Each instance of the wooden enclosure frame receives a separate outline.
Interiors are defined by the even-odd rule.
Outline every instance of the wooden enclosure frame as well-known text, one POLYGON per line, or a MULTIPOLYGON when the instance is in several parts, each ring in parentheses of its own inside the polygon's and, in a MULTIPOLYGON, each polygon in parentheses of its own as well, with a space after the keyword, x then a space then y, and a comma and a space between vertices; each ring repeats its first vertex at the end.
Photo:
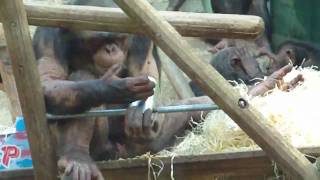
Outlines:
MULTIPOLYGON (((267 124, 263 116, 254 109, 246 100, 242 98, 216 70, 199 59, 193 52, 191 47, 184 41, 179 33, 145 0, 114 0, 132 20, 129 21, 146 30, 142 32, 148 34, 155 42, 176 64, 185 73, 202 88, 205 93, 206 93, 264 150, 269 157, 273 159, 288 173, 297 179, 314 180, 319 180, 319 174, 309 161, 295 148, 284 140, 281 136, 274 128, 267 124)), ((2 0, 0 3, 0 20, 3 24, 9 52, 11 57, 13 72, 16 80, 17 88, 23 114, 25 119, 33 162, 35 179, 42 180, 50 180, 57 179, 57 172, 55 151, 52 145, 47 122, 45 116, 45 106, 39 79, 36 63, 31 44, 31 40, 27 21, 40 23, 36 25, 43 25, 47 22, 53 23, 46 25, 61 26, 73 24, 69 20, 62 25, 62 19, 49 21, 48 19, 32 19, 36 14, 29 15, 31 11, 29 6, 26 11, 22 0, 2 0)), ((79 20, 78 26, 70 26, 78 29, 103 30, 109 22, 100 27, 98 23, 88 24, 86 28, 79 20)), ((237 35, 239 37, 246 33, 244 32, 239 33, 230 31, 234 26, 229 27, 225 27, 217 31, 216 35, 225 36, 237 35)), ((243 17, 244 21, 254 17, 243 17)), ((92 8, 97 12, 104 9, 92 8)), ((120 32, 128 30, 126 29, 116 29, 120 32)), ((247 23, 241 27, 246 30, 247 23)), ((255 28, 259 27, 260 20, 255 28)), ((137 29, 131 32, 140 32, 137 29)), ((243 16, 232 16, 235 18, 243 16)), ((32 10, 39 10, 39 7, 32 10)), ((249 24, 253 21, 247 21, 249 24)), ((218 24, 218 21, 212 24, 218 24)), ((111 31, 115 29, 107 29, 111 31)))

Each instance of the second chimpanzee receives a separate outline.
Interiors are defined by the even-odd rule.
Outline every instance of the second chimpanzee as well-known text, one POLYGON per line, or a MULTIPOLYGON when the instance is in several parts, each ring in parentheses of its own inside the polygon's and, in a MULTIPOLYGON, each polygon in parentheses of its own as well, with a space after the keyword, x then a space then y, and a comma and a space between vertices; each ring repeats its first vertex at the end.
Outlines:
POLYGON ((290 40, 286 41, 280 45, 277 51, 277 58, 285 61, 290 62, 295 66, 303 66, 301 67, 315 66, 320 67, 320 48, 316 45, 310 43, 293 40, 290 40))
MULTIPOLYGON (((274 59, 274 55, 266 53, 259 48, 253 43, 249 43, 244 41, 241 44, 240 42, 234 47, 228 47, 222 50, 217 52, 213 58, 211 59, 210 63, 225 79, 230 81, 231 84, 238 83, 244 83, 249 86, 253 85, 259 81, 265 76, 269 75, 275 71, 281 68, 283 66, 278 66, 273 60, 270 64, 269 62, 274 59), (268 63, 267 65, 263 66, 260 65, 259 58, 266 56, 268 63)), ((196 96, 204 95, 195 83, 191 81, 190 85, 196 96)))

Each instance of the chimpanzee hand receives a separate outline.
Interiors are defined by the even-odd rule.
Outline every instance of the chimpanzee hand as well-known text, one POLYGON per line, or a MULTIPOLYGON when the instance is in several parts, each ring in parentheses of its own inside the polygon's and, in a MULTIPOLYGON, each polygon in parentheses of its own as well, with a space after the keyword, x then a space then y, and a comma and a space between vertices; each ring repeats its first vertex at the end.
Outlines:
POLYGON ((136 100, 141 100, 145 99, 154 94, 153 90, 155 86, 155 83, 150 80, 147 76, 131 77, 124 78, 120 78, 116 76, 121 69, 121 65, 115 64, 117 65, 114 65, 105 73, 101 79, 104 86, 104 96, 106 103, 128 103, 132 102, 136 100))
POLYGON ((138 143, 142 143, 146 142, 151 141, 159 135, 160 129, 159 121, 156 120, 159 119, 155 117, 159 115, 159 114, 152 113, 151 109, 147 109, 144 113, 143 111, 143 107, 139 106, 132 106, 134 107, 129 107, 129 108, 125 117, 125 131, 126 135, 134 141, 138 143))
POLYGON ((295 87, 300 83, 298 82, 303 82, 304 80, 303 76, 300 74, 298 75, 292 80, 288 83, 286 83, 283 81, 283 77, 288 74, 292 70, 293 66, 291 65, 287 65, 282 68, 276 71, 272 74, 264 81, 252 88, 249 93, 250 95, 255 96, 263 95, 270 90, 274 89, 276 86, 280 89, 284 91, 290 90, 291 89, 295 87))

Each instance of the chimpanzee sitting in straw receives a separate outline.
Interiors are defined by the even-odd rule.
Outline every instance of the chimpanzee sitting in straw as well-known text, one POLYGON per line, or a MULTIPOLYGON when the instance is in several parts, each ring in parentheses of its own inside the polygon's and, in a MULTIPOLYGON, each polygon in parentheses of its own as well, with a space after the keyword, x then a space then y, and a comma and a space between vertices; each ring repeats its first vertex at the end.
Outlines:
MULTIPOLYGON (((146 103, 152 98, 154 88, 159 76, 158 70, 159 64, 152 55, 154 46, 152 42, 144 36, 115 33, 84 31, 76 31, 60 28, 47 28, 39 27, 34 37, 34 48, 38 63, 38 68, 44 93, 47 111, 53 114, 67 114, 78 113, 93 109, 116 107, 128 107, 129 109, 125 116, 108 118, 104 117, 89 119, 79 118, 56 123, 57 129, 54 131, 59 158, 58 163, 59 168, 64 169, 64 174, 75 180, 104 179, 93 161, 137 156, 149 151, 155 153, 173 144, 176 136, 180 135, 188 127, 191 116, 195 121, 199 121, 201 112, 176 113, 164 115, 153 114, 146 103), (145 106, 136 106, 138 100, 145 106)), ((251 90, 249 94, 256 95, 262 94, 275 86, 276 82, 292 69, 291 65, 287 66, 272 74, 268 79, 251 90)), ((207 96, 183 100, 176 104, 183 104, 208 103, 212 102, 207 96)), ((104 6, 104 1, 79 1, 74 4, 81 5, 87 5, 104 6)), ((299 76, 289 84, 294 85, 303 78, 299 76)))

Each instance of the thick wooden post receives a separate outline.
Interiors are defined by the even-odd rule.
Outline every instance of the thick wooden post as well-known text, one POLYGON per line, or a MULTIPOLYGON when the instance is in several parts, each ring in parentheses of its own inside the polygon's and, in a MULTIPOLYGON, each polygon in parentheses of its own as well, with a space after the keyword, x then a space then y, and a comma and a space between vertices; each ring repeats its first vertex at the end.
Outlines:
POLYGON ((10 105, 11 105, 10 109, 13 123, 15 122, 15 118, 22 115, 22 112, 20 102, 17 91, 16 86, 15 77, 14 79, 13 70, 9 58, 5 56, 7 55, 6 48, 1 48, 0 46, 0 72, 3 82, 3 89, 6 93, 10 101, 10 105), (3 57, 1 56, 4 55, 3 57))
MULTIPOLYGON (((141 26, 136 24, 122 11, 118 8, 89 7, 58 5, 33 5, 26 5, 26 9, 29 22, 29 25, 63 27, 81 30, 90 30, 115 32, 144 33, 144 28, 141 26)), ((200 13, 170 12, 161 12, 161 15, 174 25, 181 34, 185 36, 202 37, 218 37, 248 39, 254 39, 262 33, 264 28, 263 22, 261 18, 253 16, 243 15, 212 14, 200 13)))
POLYGON ((127 14, 130 17, 146 29, 148 35, 152 37, 156 43, 183 71, 203 89, 205 93, 209 95, 215 102, 221 108, 252 138, 264 151, 294 177, 298 179, 313 180, 319 180, 319 176, 312 164, 296 149, 285 140, 274 128, 267 124, 267 120, 246 101, 232 87, 214 68, 200 59, 195 55, 193 50, 189 45, 173 27, 145 0, 114 0, 127 14))
POLYGON ((0 14, 3 24, 9 52, 11 57, 14 76, 15 76, 18 93, 26 125, 35 174, 36 180, 53 180, 57 179, 57 171, 54 147, 52 146, 47 122, 45 114, 45 105, 36 63, 32 47, 26 14, 22 0, 0 0, 0 14))
POLYGON ((161 50, 159 53, 163 69, 168 78, 170 82, 177 94, 180 99, 184 99, 193 97, 195 96, 191 88, 188 83, 187 79, 184 75, 182 71, 168 58, 166 56, 161 50))

